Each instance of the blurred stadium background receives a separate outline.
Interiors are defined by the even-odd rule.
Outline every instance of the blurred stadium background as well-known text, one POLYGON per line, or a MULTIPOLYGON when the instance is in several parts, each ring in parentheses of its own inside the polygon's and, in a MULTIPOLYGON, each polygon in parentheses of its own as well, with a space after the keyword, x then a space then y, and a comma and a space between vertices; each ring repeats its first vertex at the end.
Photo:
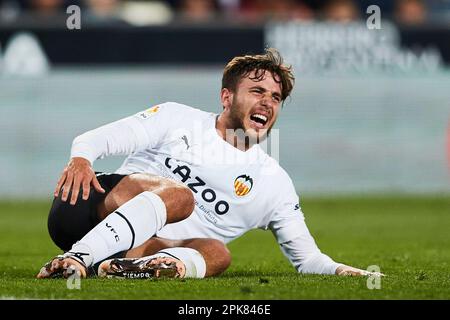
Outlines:
MULTIPOLYGON (((450 60, 450 1, 442 0, 357 1, 345 0, 313 1, 216 0, 129 1, 111 0, 0 0, 0 117, 2 156, 0 160, 0 198, 37 198, 48 197, 69 155, 71 141, 77 134, 164 101, 176 101, 214 112, 220 112, 219 95, 221 72, 226 62, 235 55, 261 52, 266 45, 278 48, 296 69, 297 83, 292 98, 287 102, 277 125, 280 130, 280 161, 292 177, 301 194, 408 193, 446 193, 450 191, 449 178, 450 60), (73 3, 81 8, 81 29, 68 30, 67 23, 72 13, 65 10, 73 3), (381 10, 381 29, 369 29, 367 7, 376 4, 381 10)), ((114 171, 122 158, 97 162, 96 170, 114 171)))

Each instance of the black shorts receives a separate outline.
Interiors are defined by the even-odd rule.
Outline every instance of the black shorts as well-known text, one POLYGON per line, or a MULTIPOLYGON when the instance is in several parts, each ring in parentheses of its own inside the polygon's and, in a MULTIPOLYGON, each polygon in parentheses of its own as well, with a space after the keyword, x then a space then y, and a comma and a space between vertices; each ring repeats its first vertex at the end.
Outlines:
MULTIPOLYGON (((91 184, 90 197, 89 195, 90 201, 91 213, 92 217, 95 222, 94 226, 100 222, 100 219, 97 212, 97 207, 100 201, 104 200, 104 199, 111 191, 126 175, 117 174, 113 173, 95 172, 97 179, 102 187, 105 191, 105 193, 101 193, 96 191, 91 184)), ((77 200, 82 200, 82 191, 81 189, 77 200)))
POLYGON ((112 173, 96 172, 95 173, 97 178, 101 186, 104 188, 105 192, 104 194, 99 193, 94 190, 98 195, 103 195, 103 199, 124 177, 128 176, 126 175, 112 173))
POLYGON ((105 191, 105 193, 99 193, 91 186, 89 197, 86 201, 82 199, 82 190, 80 190, 77 201, 75 205, 70 205, 71 191, 68 198, 65 202, 61 200, 62 192, 60 192, 59 196, 54 198, 48 219, 48 227, 49 233, 52 239, 58 247, 65 251, 69 250, 74 243, 79 240, 101 221, 97 211, 98 204, 103 201, 106 196, 126 175, 96 172, 97 179, 105 191))

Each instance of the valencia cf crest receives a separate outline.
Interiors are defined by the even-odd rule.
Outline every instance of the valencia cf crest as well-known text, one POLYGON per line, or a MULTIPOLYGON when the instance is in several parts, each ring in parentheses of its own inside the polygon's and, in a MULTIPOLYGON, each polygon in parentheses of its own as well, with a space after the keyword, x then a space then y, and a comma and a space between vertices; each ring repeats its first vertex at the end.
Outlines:
POLYGON ((245 175, 241 175, 235 179, 234 186, 235 193, 236 195, 241 197, 246 195, 251 191, 253 184, 253 180, 250 176, 243 174, 245 175))

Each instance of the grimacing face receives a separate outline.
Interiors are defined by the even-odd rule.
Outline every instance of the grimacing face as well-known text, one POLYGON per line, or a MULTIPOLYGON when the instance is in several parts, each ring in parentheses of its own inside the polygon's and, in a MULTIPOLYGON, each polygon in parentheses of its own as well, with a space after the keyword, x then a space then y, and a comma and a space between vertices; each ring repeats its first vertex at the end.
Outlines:
POLYGON ((230 92, 230 97, 228 105, 224 104, 225 109, 229 108, 228 113, 228 124, 227 129, 243 129, 247 136, 253 139, 261 141, 267 137, 271 129, 275 123, 282 104, 281 83, 276 82, 273 75, 269 72, 265 71, 263 79, 260 81, 253 79, 256 71, 252 71, 247 77, 241 79, 236 88, 235 92, 230 92))

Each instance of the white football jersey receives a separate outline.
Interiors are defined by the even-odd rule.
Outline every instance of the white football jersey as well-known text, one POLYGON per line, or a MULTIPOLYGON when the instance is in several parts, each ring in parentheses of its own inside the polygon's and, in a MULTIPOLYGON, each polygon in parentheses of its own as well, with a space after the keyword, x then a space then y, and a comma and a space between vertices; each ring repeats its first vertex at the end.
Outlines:
POLYGON ((259 228, 272 230, 284 252, 299 272, 311 273, 334 274, 338 264, 320 252, 308 230, 299 203, 299 198, 290 178, 274 159, 267 155, 258 144, 253 145, 250 149, 244 152, 236 148, 224 140, 216 130, 217 115, 176 103, 167 102, 88 132, 75 139, 72 148, 71 157, 84 157, 92 163, 97 159, 112 155, 123 154, 130 155, 115 173, 128 174, 140 172, 149 173, 181 182, 192 190, 195 200, 195 211, 185 220, 164 226, 156 236, 171 239, 204 238, 214 238, 227 243, 252 229, 259 228))

